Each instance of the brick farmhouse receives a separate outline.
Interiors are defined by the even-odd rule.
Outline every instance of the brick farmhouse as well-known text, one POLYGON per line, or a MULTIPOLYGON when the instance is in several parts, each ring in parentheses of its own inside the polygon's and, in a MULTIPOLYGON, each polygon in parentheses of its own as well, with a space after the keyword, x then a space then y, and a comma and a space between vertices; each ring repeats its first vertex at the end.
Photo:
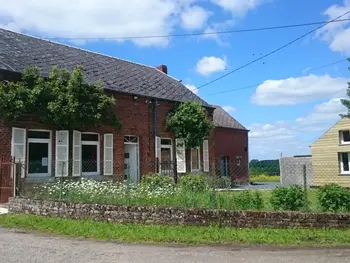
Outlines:
MULTIPOLYGON (((179 81, 167 74, 167 68, 164 64, 156 68, 68 46, 5 30, 0 28, 0 81, 18 81, 24 69, 31 66, 38 66, 43 74, 47 75, 53 66, 64 67, 70 70, 79 65, 83 67, 85 80, 90 83, 96 83, 99 79, 103 82, 105 91, 116 98, 115 111, 122 124, 120 131, 107 126, 71 131, 61 130, 30 120, 7 123, 0 123, 0 159, 7 160, 13 157, 23 165, 22 177, 29 182, 48 182, 62 176, 85 177, 97 179, 112 178, 122 180, 127 178, 134 181, 139 181, 141 176, 150 172, 171 171, 170 167, 165 164, 167 160, 176 160, 177 173, 209 172, 213 163, 220 163, 220 172, 225 176, 235 176, 233 165, 239 167, 248 161, 248 131, 220 107, 210 105, 188 89, 179 81), (199 149, 186 149, 181 138, 176 138, 166 127, 166 116, 176 103, 187 101, 198 102, 206 109, 209 118, 214 121, 216 128, 199 149)), ((239 176, 243 182, 248 180, 248 169, 242 169, 239 176)))

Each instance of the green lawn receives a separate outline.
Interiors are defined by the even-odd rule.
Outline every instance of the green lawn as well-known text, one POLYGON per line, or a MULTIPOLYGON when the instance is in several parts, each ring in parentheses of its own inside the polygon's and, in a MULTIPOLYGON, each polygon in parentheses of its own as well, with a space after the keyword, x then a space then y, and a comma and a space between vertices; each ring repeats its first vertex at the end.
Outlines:
POLYGON ((191 244, 261 244, 285 246, 346 246, 350 245, 350 229, 276 229, 260 228, 254 229, 222 228, 214 226, 210 227, 178 226, 130 225, 132 224, 118 224, 103 222, 97 222, 86 220, 74 220, 14 214, 0 215, 0 225, 10 228, 15 228, 52 234, 74 237, 79 237, 102 240, 126 242, 168 243, 191 244))

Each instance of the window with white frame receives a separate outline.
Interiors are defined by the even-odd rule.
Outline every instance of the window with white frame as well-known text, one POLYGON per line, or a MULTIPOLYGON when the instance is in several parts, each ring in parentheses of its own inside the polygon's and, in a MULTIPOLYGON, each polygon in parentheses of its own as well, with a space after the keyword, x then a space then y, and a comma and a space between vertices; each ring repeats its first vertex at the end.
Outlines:
POLYGON ((172 170, 171 164, 173 159, 173 153, 172 140, 167 138, 162 138, 161 141, 161 164, 162 170, 164 170, 168 171, 172 170))
POLYGON ((340 144, 350 144, 350 131, 348 130, 343 130, 345 131, 340 131, 340 144))
POLYGON ((82 133, 81 137, 81 141, 82 149, 81 147, 82 165, 82 174, 85 175, 99 175, 100 171, 100 139, 99 134, 93 133, 82 133))
POLYGON ((350 158, 350 153, 346 152, 342 153, 339 153, 340 167, 341 174, 350 174, 350 162, 349 164, 350 158))
POLYGON ((194 171, 199 171, 200 169, 200 149, 199 147, 197 148, 192 148, 191 151, 191 170, 194 171))
POLYGON ((28 176, 49 176, 51 173, 51 155, 52 157, 51 150, 52 145, 51 138, 51 131, 32 130, 28 130, 28 150, 27 154, 28 164, 28 176))

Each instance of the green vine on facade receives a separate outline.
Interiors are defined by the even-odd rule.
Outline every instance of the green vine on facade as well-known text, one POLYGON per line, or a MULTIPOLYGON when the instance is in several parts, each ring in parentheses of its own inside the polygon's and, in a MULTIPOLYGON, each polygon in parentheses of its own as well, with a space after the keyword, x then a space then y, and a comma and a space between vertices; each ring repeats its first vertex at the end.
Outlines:
POLYGON ((106 124, 111 125, 115 128, 120 128, 121 124, 114 112, 115 100, 113 96, 107 95, 104 91, 102 82, 98 82, 96 85, 88 84, 83 77, 83 71, 81 67, 75 67, 71 73, 67 70, 53 67, 47 79, 41 75, 39 68, 35 67, 25 68, 20 81, 14 82, 0 82, 0 121, 8 122, 19 120, 24 120, 29 117, 41 123, 55 126, 61 129, 78 129, 106 124))
POLYGON ((194 148, 200 146, 203 142, 209 135, 214 126, 213 122, 208 119, 207 113, 205 109, 198 103, 190 102, 184 102, 174 107, 169 113, 166 120, 166 124, 168 129, 174 133, 176 138, 181 138, 185 140, 186 147, 190 148, 194 148))

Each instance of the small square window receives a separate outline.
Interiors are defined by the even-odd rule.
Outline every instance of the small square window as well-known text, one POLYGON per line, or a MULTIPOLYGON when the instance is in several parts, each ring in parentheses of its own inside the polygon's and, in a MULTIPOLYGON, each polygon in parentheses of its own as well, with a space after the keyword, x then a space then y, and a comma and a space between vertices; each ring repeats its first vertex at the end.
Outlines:
POLYGON ((350 131, 348 130, 344 131, 340 131, 340 143, 343 144, 350 144, 350 131))

